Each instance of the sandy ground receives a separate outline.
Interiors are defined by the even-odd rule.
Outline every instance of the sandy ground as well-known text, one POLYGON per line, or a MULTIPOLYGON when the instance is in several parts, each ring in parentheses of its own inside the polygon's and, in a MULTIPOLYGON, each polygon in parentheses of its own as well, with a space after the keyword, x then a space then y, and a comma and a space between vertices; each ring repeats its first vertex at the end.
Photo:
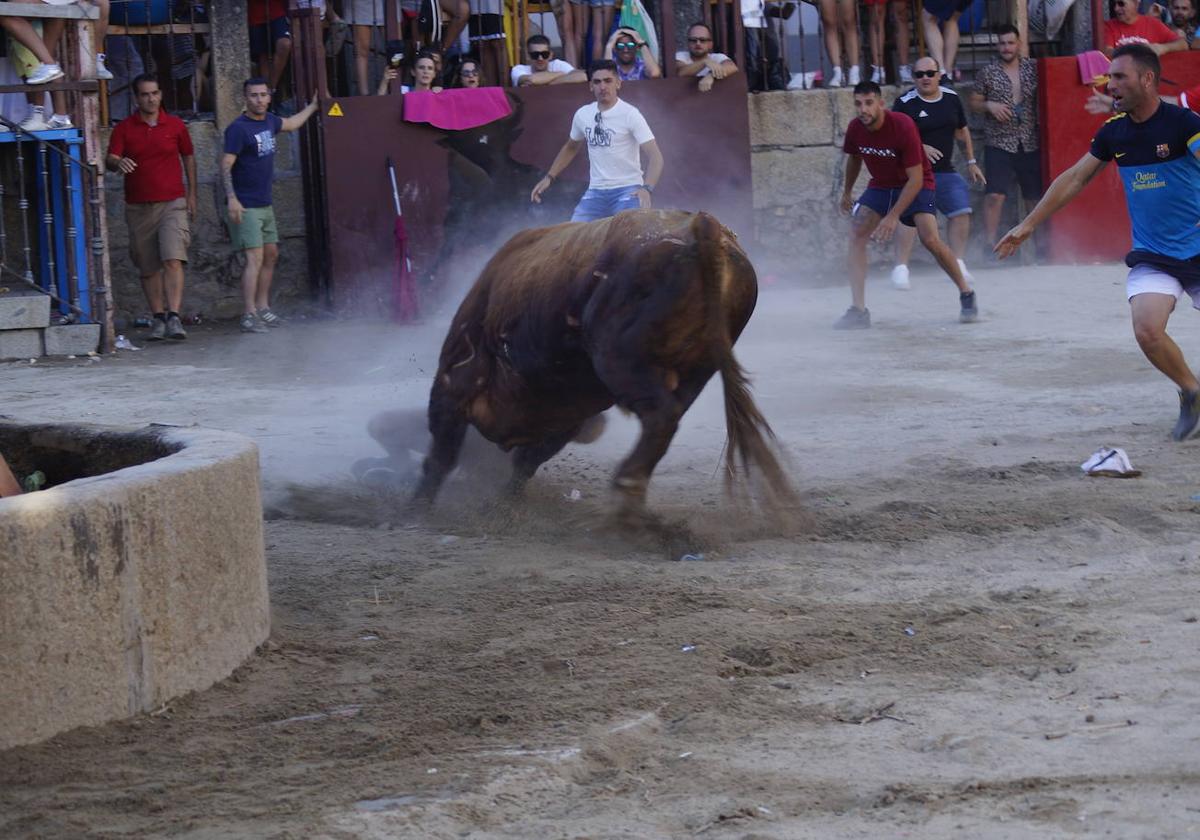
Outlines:
MULTIPOLYGON (((1200 832, 1200 700, 1197 696, 1200 570, 1198 444, 1169 442, 1177 407, 1173 388, 1143 360, 1129 333, 1120 266, 977 272, 982 322, 957 325, 957 299, 946 279, 918 276, 910 293, 871 283, 872 331, 844 335, 828 328, 848 303, 845 289, 768 286, 737 354, 755 376, 758 401, 790 452, 810 523, 790 534, 724 502, 715 473, 724 438, 719 384, 694 406, 651 488, 654 509, 691 527, 704 559, 680 561, 605 528, 608 476, 636 429, 618 416, 597 444, 572 447, 540 473, 523 508, 496 507, 493 490, 476 473, 456 481, 435 514, 415 521, 350 482, 348 464, 376 452, 363 427, 375 409, 421 406, 442 333, 437 323, 411 331, 356 323, 307 323, 263 337, 200 327, 189 342, 101 360, 0 366, 3 413, 30 420, 197 423, 248 434, 262 447, 274 632, 270 642, 229 680, 150 715, 0 753, 0 837, 578 838, 1177 837, 1200 832), (1145 476, 1134 480, 1085 479, 1078 464, 1103 444, 1124 446, 1145 476)), ((1172 332, 1200 359, 1200 317, 1181 311, 1172 332)))

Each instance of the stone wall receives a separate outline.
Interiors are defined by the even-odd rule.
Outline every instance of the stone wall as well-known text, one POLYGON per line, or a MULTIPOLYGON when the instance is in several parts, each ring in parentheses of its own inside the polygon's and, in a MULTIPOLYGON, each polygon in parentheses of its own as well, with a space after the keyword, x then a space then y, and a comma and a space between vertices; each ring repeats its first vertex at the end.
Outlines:
MULTIPOLYGON (((189 264, 185 271, 184 315, 200 313, 207 319, 233 317, 241 313, 240 279, 243 259, 232 249, 221 220, 225 208, 218 170, 223 138, 215 123, 208 121, 189 122, 188 126, 196 153, 199 188, 197 217, 193 222, 189 264)), ((275 210, 279 227, 281 256, 273 287, 274 298, 285 303, 309 300, 309 287, 298 138, 294 133, 279 134, 274 191, 275 210)), ((128 233, 124 217, 124 195, 121 175, 110 173, 105 177, 113 287, 117 317, 125 321, 147 312, 139 276, 128 254, 128 233)), ((102 138, 106 150, 109 132, 102 138)))

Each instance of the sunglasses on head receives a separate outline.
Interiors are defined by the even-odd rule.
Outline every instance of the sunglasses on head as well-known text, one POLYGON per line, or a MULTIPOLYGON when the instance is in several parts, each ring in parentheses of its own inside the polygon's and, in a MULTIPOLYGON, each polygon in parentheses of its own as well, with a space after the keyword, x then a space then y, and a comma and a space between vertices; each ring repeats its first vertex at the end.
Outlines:
POLYGON ((686 38, 688 43, 705 43, 710 41, 713 39, 706 37, 690 37, 686 38))
POLYGON ((531 58, 535 60, 549 59, 551 55, 551 51, 547 50, 543 51, 532 51, 529 53, 531 58))
POLYGON ((620 49, 637 49, 637 43, 631 41, 629 42, 618 42, 615 44, 615 48, 620 49))
POLYGON ((923 71, 913 71, 912 74, 914 78, 934 78, 940 75, 940 71, 936 70, 927 70, 923 71))

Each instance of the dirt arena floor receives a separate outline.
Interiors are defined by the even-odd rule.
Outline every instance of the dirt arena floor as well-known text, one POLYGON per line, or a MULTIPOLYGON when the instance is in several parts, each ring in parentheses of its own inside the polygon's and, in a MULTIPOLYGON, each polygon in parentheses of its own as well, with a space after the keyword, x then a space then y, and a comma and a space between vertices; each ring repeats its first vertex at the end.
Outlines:
MULTIPOLYGON (((1167 436, 1178 410, 1174 389, 1144 361, 1129 332, 1121 266, 977 271, 982 321, 959 326, 956 295, 946 279, 919 275, 908 293, 874 279, 868 292, 875 328, 842 334, 828 328, 849 302, 845 289, 767 285, 737 354, 754 376, 757 400, 790 453, 808 522, 786 530, 724 502, 717 470, 724 437, 720 384, 713 383, 688 416, 650 491, 654 509, 693 532, 695 560, 617 536, 604 525, 608 475, 634 438, 635 423, 617 415, 597 444, 571 447, 536 477, 523 508, 497 506, 492 457, 472 456, 434 514, 414 520, 349 479, 350 462, 379 453, 364 432, 367 417, 383 408, 421 409, 442 335, 439 322, 411 330, 341 322, 302 323, 263 337, 202 325, 184 345, 154 345, 113 358, 0 365, 2 413, 31 420, 199 424, 245 433, 261 445, 273 616, 272 639, 227 681, 147 715, 0 753, 0 837, 335 838, 981 838, 1058 837, 1173 838, 1200 833, 1200 473, 1200 443, 1173 444, 1167 436), (1123 446, 1143 477, 1127 480, 1084 478, 1079 465, 1101 445, 1123 446)), ((1181 309, 1172 330, 1194 361, 1200 358, 1200 316, 1181 309)))

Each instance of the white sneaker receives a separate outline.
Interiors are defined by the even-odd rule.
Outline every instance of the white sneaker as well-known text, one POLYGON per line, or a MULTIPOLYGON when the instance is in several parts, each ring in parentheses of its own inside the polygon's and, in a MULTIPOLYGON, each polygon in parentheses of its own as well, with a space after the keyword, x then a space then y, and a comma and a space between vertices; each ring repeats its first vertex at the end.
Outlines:
POLYGON ((885 68, 881 66, 876 66, 872 65, 871 81, 877 84, 881 85, 885 84, 885 68))
POLYGON ((902 84, 913 84, 912 67, 910 64, 900 65, 899 72, 899 79, 902 84))
POLYGON ((843 86, 843 72, 841 67, 834 67, 827 86, 831 88, 839 88, 843 86))
POLYGON ((109 81, 114 79, 114 75, 107 69, 105 61, 106 57, 104 53, 99 53, 96 59, 96 79, 109 81))
POLYGON ((30 85, 38 85, 48 83, 63 77, 64 73, 59 64, 39 64, 30 75, 25 78, 25 84, 30 85))
POLYGON ((909 290, 911 286, 909 278, 909 268, 905 265, 901 264, 895 266, 891 273, 891 280, 893 287, 899 290, 909 290))
POLYGON ((65 115, 53 114, 48 123, 49 128, 53 130, 61 130, 70 129, 74 127, 69 115, 65 115))
POLYGON ((964 261, 958 258, 957 262, 964 280, 965 280, 968 285, 973 286, 974 284, 974 278, 967 268, 964 261))
POLYGON ((18 125, 22 130, 28 132, 32 132, 45 131, 50 129, 50 125, 45 119, 43 109, 38 106, 34 106, 29 115, 18 125))
POLYGON ((858 65, 853 65, 849 68, 847 86, 853 87, 859 84, 861 80, 861 72, 858 65))

